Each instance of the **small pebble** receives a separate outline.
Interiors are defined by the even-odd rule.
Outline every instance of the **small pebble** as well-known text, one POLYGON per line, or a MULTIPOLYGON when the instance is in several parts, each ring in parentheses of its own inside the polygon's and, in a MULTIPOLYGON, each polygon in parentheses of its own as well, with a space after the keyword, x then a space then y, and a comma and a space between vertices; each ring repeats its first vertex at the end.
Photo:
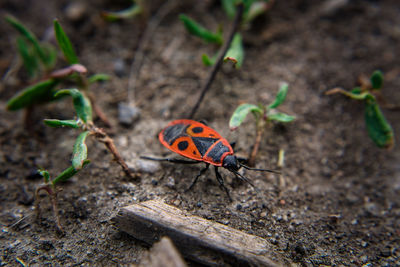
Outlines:
POLYGON ((77 21, 83 18, 86 14, 87 9, 85 3, 81 1, 76 1, 76 2, 69 3, 65 10, 66 17, 72 21, 77 21))
POLYGON ((113 64, 114 72, 118 77, 122 77, 126 75, 126 65, 124 61, 125 60, 120 59, 116 59, 113 64))
POLYGON ((152 173, 153 173, 157 172, 160 168, 160 163, 158 162, 146 160, 139 159, 137 160, 136 161, 136 165, 139 172, 152 173))
POLYGON ((174 189, 175 187, 175 180, 172 176, 168 176, 166 183, 166 186, 169 188, 174 189))
POLYGON ((128 127, 132 125, 135 121, 139 119, 140 115, 140 109, 135 106, 127 104, 128 103, 119 103, 118 108, 118 117, 119 123, 123 125, 128 127))

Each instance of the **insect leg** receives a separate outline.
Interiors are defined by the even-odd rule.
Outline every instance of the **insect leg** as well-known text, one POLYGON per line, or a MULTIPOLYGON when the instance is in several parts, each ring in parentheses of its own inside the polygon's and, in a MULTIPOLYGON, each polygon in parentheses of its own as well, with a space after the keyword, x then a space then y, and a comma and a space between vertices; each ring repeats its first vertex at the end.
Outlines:
POLYGON ((214 166, 215 170, 215 173, 217 180, 222 188, 224 189, 231 203, 232 201, 232 199, 230 195, 229 191, 224 184, 224 181, 221 175, 218 171, 218 167, 216 166, 214 166))
POLYGON ((234 141, 235 142, 231 142, 230 145, 232 148, 233 150, 235 148, 236 142, 234 141))
POLYGON ((273 173, 277 174, 281 174, 281 172, 279 171, 266 169, 262 169, 252 168, 245 165, 241 163, 240 162, 239 160, 238 162, 240 166, 241 167, 242 167, 248 170, 259 171, 264 171, 273 173))
POLYGON ((194 164, 201 163, 201 161, 190 161, 178 159, 172 158, 155 158, 144 156, 140 156, 141 159, 143 159, 157 161, 164 161, 173 163, 188 164, 194 164))
POLYGON ((206 163, 206 167, 204 169, 200 170, 199 174, 196 176, 194 180, 190 186, 186 191, 188 191, 192 189, 196 183, 199 177, 205 173, 205 171, 207 171, 209 167, 210 164, 208 163, 206 163))

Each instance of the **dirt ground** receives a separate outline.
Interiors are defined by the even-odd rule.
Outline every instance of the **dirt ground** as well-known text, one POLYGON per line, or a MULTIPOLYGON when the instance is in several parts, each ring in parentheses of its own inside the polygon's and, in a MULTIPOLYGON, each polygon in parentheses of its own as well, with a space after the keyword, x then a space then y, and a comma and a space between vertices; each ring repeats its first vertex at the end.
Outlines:
MULTIPOLYGON (((270 173, 244 172, 259 189, 259 193, 224 170, 222 174, 234 200, 230 203, 211 171, 207 172, 191 191, 184 192, 201 167, 143 161, 138 156, 168 156, 173 155, 157 141, 157 133, 171 120, 187 117, 197 98, 209 70, 201 64, 201 53, 211 54, 217 49, 187 34, 178 18, 179 13, 184 12, 215 30, 220 22, 227 28, 230 22, 219 7, 218 1, 193 2, 178 6, 162 19, 145 50, 145 56, 140 74, 136 79, 135 99, 141 111, 141 118, 130 128, 118 124, 118 103, 126 100, 130 68, 144 25, 140 18, 114 23, 105 23, 99 15, 102 10, 118 10, 129 5, 129 1, 85 1, 82 9, 83 15, 71 13, 71 6, 81 1, 4 0, 0 2, 1 20, 7 12, 14 15, 41 37, 51 30, 52 20, 57 17, 71 39, 82 62, 91 73, 106 73, 112 76, 111 81, 92 87, 98 102, 112 122, 116 145, 130 166, 143 174, 138 182, 127 178, 101 144, 89 141, 89 157, 92 163, 70 181, 62 185, 63 191, 59 195, 60 218, 66 232, 64 236, 57 235, 50 203, 43 197, 41 223, 34 220, 33 197, 35 188, 43 181, 34 173, 38 166, 47 168, 53 176, 68 167, 72 148, 77 132, 73 130, 47 128, 40 122, 45 118, 71 118, 74 113, 69 99, 38 108, 34 115, 34 134, 27 133, 22 124, 23 112, 5 111, 6 101, 27 83, 26 76, 22 71, 3 81, 0 88, 0 231, 1 266, 38 265, 121 265, 137 263, 148 246, 118 230, 110 221, 121 207, 151 199, 159 199, 194 214, 264 238, 274 245, 273 260, 305 266, 362 266, 400 266, 400 150, 398 145, 389 151, 377 148, 367 136, 363 116, 363 105, 342 96, 325 96, 323 92, 334 87, 353 88, 360 74, 370 75, 377 68, 385 73, 383 94, 394 104, 400 103, 400 6, 398 0, 366 1, 310 1, 300 0, 278 1, 269 12, 244 31, 246 57, 242 69, 236 70, 226 65, 218 75, 194 119, 206 121, 230 141, 236 141, 236 152, 242 156, 248 155, 255 136, 254 121, 249 117, 237 131, 229 132, 228 121, 236 106, 242 102, 265 103, 272 101, 281 82, 288 82, 290 87, 288 97, 280 110, 297 117, 291 124, 270 126, 262 142, 256 167, 276 169, 279 149, 285 149, 285 164, 282 178, 270 173), (334 2, 343 4, 336 7, 328 6, 334 2)), ((0 70, 2 77, 16 61, 15 39, 17 34, 8 24, 1 22, 0 30, 0 70)), ((383 110, 396 134, 400 132, 399 112, 383 110)), ((156 2, 152 8, 153 15, 159 8, 156 2)))

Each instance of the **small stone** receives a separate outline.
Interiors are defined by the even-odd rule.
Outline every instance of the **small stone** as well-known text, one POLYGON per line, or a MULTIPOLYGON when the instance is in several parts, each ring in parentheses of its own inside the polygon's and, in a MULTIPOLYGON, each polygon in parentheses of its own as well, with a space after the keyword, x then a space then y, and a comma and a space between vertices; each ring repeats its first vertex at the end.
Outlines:
POLYGON ((391 252, 391 248, 387 246, 388 247, 386 247, 382 249, 381 250, 381 255, 384 257, 390 257, 392 253, 391 252))
POLYGON ((355 219, 351 221, 352 226, 353 225, 357 225, 358 224, 358 220, 356 219, 355 219))
POLYGON ((39 239, 40 249, 47 251, 48 251, 54 248, 54 247, 53 243, 49 240, 41 239, 40 241, 39 239))
POLYGON ((242 209, 242 205, 241 204, 237 204, 236 207, 237 210, 241 210, 242 209))
POLYGON ((181 204, 181 200, 177 199, 173 202, 173 205, 177 207, 181 204))
POLYGON ((366 263, 368 260, 368 256, 366 255, 364 255, 360 257, 360 260, 364 263, 366 263))
POLYGON ((158 185, 158 181, 154 179, 152 179, 151 182, 153 186, 157 186, 158 185))
POLYGON ((118 108, 118 117, 119 123, 125 126, 131 126, 135 121, 139 119, 140 115, 140 109, 135 106, 125 103, 119 103, 118 108))
POLYGON ((278 240, 275 238, 271 238, 270 241, 272 244, 277 245, 278 244, 278 240))
POLYGON ((363 247, 367 247, 368 245, 369 244, 365 241, 361 241, 361 246, 363 247))
POLYGON ((136 165, 139 172, 152 173, 153 173, 157 172, 160 168, 160 164, 159 162, 146 160, 139 159, 136 161, 136 165))
POLYGON ((196 206, 199 208, 203 207, 202 206, 202 202, 197 202, 196 206))
POLYGON ((82 19, 86 14, 87 8, 86 9, 86 4, 82 1, 78 1, 68 4, 68 5, 65 10, 66 17, 72 21, 77 21, 82 19))
POLYGON ((122 77, 126 75, 126 65, 124 61, 125 60, 120 59, 116 59, 113 64, 114 72, 118 77, 122 77))
POLYGON ((166 184, 167 187, 173 189, 175 188, 175 180, 172 176, 168 176, 166 184))

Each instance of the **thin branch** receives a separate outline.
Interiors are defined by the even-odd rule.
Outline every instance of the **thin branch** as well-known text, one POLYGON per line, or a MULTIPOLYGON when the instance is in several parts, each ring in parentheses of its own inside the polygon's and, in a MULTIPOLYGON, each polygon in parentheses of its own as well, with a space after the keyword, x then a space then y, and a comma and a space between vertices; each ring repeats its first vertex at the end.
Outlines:
POLYGON ((128 103, 135 103, 135 90, 137 78, 140 76, 140 72, 144 59, 144 52, 148 44, 153 36, 156 29, 160 23, 163 18, 175 7, 176 1, 169 0, 159 8, 157 12, 151 19, 148 23, 147 27, 140 41, 136 50, 135 55, 131 67, 129 79, 128 84, 128 103))
POLYGON ((239 4, 237 7, 236 15, 228 36, 228 38, 221 49, 219 53, 216 61, 208 76, 200 95, 196 103, 189 116, 189 118, 193 118, 199 107, 206 93, 210 88, 213 81, 223 62, 224 57, 230 46, 232 41, 235 34, 238 30, 240 23, 242 19, 243 9, 243 4, 239 4))
POLYGON ((133 178, 137 178, 137 173, 136 176, 132 175, 132 174, 129 168, 118 151, 114 143, 112 138, 111 138, 100 128, 95 127, 91 130, 96 139, 103 143, 104 143, 107 148, 112 154, 114 156, 114 160, 121 166, 124 172, 128 177, 133 178))

